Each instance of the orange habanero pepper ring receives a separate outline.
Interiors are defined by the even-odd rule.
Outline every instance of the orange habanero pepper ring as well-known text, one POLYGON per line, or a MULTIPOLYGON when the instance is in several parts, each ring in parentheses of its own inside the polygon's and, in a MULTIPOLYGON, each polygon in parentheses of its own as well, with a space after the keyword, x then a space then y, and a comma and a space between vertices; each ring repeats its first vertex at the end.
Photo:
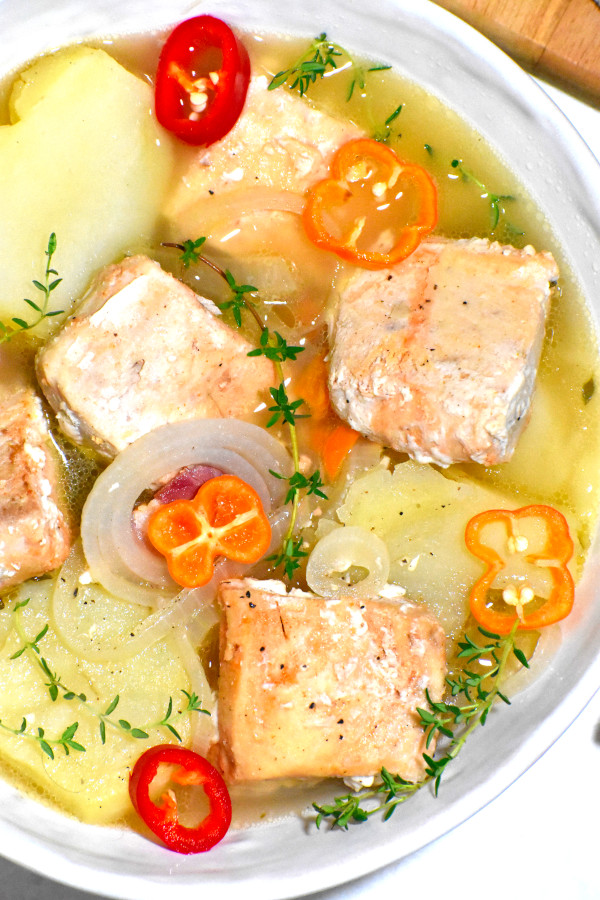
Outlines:
POLYGON ((418 246, 424 235, 432 231, 437 223, 437 191, 431 176, 419 165, 402 161, 391 148, 373 139, 361 138, 343 144, 333 156, 330 168, 330 177, 319 182, 308 191, 302 218, 305 231, 310 240, 318 246, 364 268, 376 269, 390 266, 408 257, 418 246), (392 244, 388 249, 381 249, 382 242, 392 244))
POLYGON ((271 528, 258 494, 250 485, 233 475, 223 475, 208 480, 200 487, 193 500, 177 500, 159 507, 151 516, 148 523, 148 538, 155 549, 165 557, 170 575, 180 585, 187 588, 198 587, 208 583, 213 575, 215 560, 219 557, 250 564, 258 561, 268 549, 271 539, 271 528))
POLYGON ((565 618, 572 610, 574 599, 574 582, 567 565, 573 554, 573 544, 565 517, 555 508, 544 505, 533 505, 514 510, 494 509, 479 513, 468 522, 465 533, 466 546, 475 556, 486 563, 486 571, 473 587, 470 596, 470 612, 481 626, 497 634, 508 634, 517 622, 519 630, 536 630, 565 618), (532 573, 541 567, 547 570, 551 581, 550 593, 540 604, 534 590, 526 584, 509 585, 501 594, 505 602, 516 608, 516 614, 501 612, 493 609, 489 596, 489 591, 498 575, 507 566, 507 559, 484 539, 484 529, 493 524, 502 524, 506 533, 506 554, 521 552, 525 564, 532 566, 532 573), (538 519, 544 527, 545 542, 540 552, 528 553, 528 539, 517 531, 517 522, 528 518, 538 519), (535 599, 537 608, 529 613, 525 612, 524 607, 535 599))

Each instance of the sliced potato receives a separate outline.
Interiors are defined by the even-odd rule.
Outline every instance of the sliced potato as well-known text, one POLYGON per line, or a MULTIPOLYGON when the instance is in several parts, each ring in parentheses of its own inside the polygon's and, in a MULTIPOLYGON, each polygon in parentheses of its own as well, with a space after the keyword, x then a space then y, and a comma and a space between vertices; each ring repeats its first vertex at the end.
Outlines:
MULTIPOLYGON (((190 689, 188 677, 178 655, 167 641, 158 642, 140 654, 111 665, 94 664, 79 660, 62 645, 52 627, 48 581, 24 584, 17 593, 17 600, 30 600, 18 613, 22 635, 15 629, 14 602, 0 612, 6 641, 0 651, 0 692, 3 698, 0 734, 0 756, 5 774, 16 776, 19 784, 54 802, 68 812, 87 822, 106 823, 118 821, 130 811, 128 776, 134 762, 143 751, 153 744, 174 741, 174 736, 165 727, 156 727, 166 713, 170 696, 175 710, 187 702, 181 691, 190 689), (103 713, 117 695, 119 700, 110 720, 122 719, 149 733, 149 739, 137 738, 107 723, 105 745, 100 739, 100 719, 93 711, 103 713), (65 700, 63 690, 53 702, 46 685, 49 680, 38 664, 43 659, 69 690, 84 694, 89 702, 84 704, 76 698, 65 700), (53 760, 33 738, 12 734, 8 729, 19 730, 24 719, 29 736, 41 727, 54 755, 53 760), (84 752, 71 748, 67 756, 63 747, 53 743, 73 723, 79 723, 72 739, 86 748, 84 752), (23 637, 31 642, 49 622, 50 626, 37 645, 39 654, 31 650, 11 659, 23 646, 23 637)), ((133 629, 146 614, 145 610, 113 599, 109 616, 106 603, 97 603, 97 610, 86 610, 87 624, 102 639, 103 634, 114 634, 116 626, 133 629)), ((189 741, 191 724, 190 715, 172 720, 183 741, 189 741)))
POLYGON ((354 482, 338 512, 339 519, 346 525, 357 525, 374 533, 386 543, 390 557, 390 580, 404 588, 409 599, 426 603, 439 619, 447 634, 454 637, 463 626, 467 616, 469 591, 483 571, 482 564, 466 548, 464 540, 465 527, 470 518, 483 510, 500 506, 509 507, 518 505, 486 487, 465 479, 460 482, 451 481, 434 468, 410 461, 397 465, 393 472, 379 466, 354 482))
MULTIPOLYGON (((40 303, 44 297, 32 284, 33 278, 43 282, 49 235, 56 232, 58 245, 52 264, 64 280, 51 295, 51 308, 68 311, 85 290, 92 275, 101 267, 152 238, 173 165, 173 141, 154 120, 151 86, 122 67, 103 51, 76 46, 38 60, 17 78, 10 99, 11 124, 0 126, 0 152, 3 162, 0 172, 0 261, 4 278, 0 295, 0 320, 6 322, 16 316, 31 322, 35 314, 23 298, 40 303)), ((42 335, 58 325, 58 318, 46 320, 40 331, 42 335)))

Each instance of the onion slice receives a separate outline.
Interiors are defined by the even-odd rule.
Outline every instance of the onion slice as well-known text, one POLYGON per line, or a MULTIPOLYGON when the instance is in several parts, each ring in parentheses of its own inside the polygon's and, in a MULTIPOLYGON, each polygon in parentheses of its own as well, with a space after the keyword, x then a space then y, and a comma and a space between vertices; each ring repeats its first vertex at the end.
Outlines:
POLYGON ((205 756, 217 737, 216 730, 217 726, 216 715, 216 700, 208 683, 205 671, 202 665, 198 654, 187 633, 184 631, 175 635, 174 641, 177 652, 186 670, 190 684, 190 691, 199 698, 202 708, 208 711, 210 715, 199 712, 193 714, 191 749, 205 756))
POLYGON ((194 201, 183 212, 186 230, 191 231, 195 230, 209 237, 214 237, 219 228, 226 225, 229 230, 235 220, 250 215, 254 216, 258 213, 273 212, 289 213, 301 217, 306 202, 303 194, 291 191, 263 187, 244 190, 230 191, 210 197, 210 202, 200 203, 194 201))
POLYGON ((387 582, 390 565, 389 555, 385 543, 373 533, 358 526, 346 526, 337 528, 330 532, 317 543, 308 560, 306 578, 309 587, 319 596, 326 597, 372 598, 378 594, 387 582), (353 583, 350 577, 353 569, 366 570, 367 576, 353 583))
MULTIPOLYGON (((97 592, 102 589, 97 585, 81 583, 80 578, 87 569, 80 542, 76 542, 68 558, 61 569, 52 593, 51 606, 54 629, 64 646, 79 658, 95 663, 113 663, 123 661, 142 652, 155 643, 168 637, 175 631, 184 630, 193 618, 196 632, 204 634, 219 620, 213 604, 215 584, 199 589, 182 591, 160 608, 148 615, 138 624, 110 637, 98 638, 82 616, 82 604, 95 608, 100 598, 97 592)), ((124 602, 112 598, 113 602, 124 602)))
POLYGON ((92 578, 117 597, 156 608, 162 599, 175 596, 181 589, 169 576, 165 560, 132 528, 132 511, 144 490, 159 484, 168 476, 186 466, 204 464, 238 476, 257 490, 267 514, 283 502, 287 483, 271 472, 287 477, 291 472, 291 460, 285 448, 271 435, 260 427, 234 419, 202 419, 164 425, 141 437, 122 451, 98 478, 87 499, 82 512, 81 531, 84 552, 92 578))

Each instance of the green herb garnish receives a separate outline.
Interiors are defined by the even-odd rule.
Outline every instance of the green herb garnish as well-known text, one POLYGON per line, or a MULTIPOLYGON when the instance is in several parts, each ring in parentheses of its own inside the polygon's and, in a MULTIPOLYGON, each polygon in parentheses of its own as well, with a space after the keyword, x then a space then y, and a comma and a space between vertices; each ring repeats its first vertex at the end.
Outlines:
POLYGON ((382 128, 375 130, 373 134, 374 139, 382 143, 387 143, 392 135, 391 125, 401 113, 404 104, 400 104, 385 120, 382 128))
POLYGON ((464 702, 460 705, 443 701, 435 702, 426 694, 429 709, 417 709, 426 736, 426 749, 430 747, 434 738, 440 737, 446 746, 439 755, 423 754, 426 775, 422 781, 411 783, 383 768, 380 772, 381 784, 335 798, 332 804, 313 804, 318 828, 325 819, 329 821, 332 827, 348 828, 349 824, 365 822, 372 815, 382 812, 384 820, 389 819, 397 807, 427 784, 432 783, 436 796, 446 767, 458 755, 468 738, 478 726, 484 726, 496 699, 508 704, 509 700, 499 688, 510 657, 515 657, 522 666, 528 667, 527 659, 521 650, 515 646, 516 623, 509 635, 502 636, 477 628, 486 641, 480 645, 467 636, 458 645, 460 650, 458 657, 464 659, 468 667, 456 678, 445 678, 452 697, 463 696, 464 702), (473 663, 481 664, 481 672, 473 671, 473 663))
POLYGON ((311 85, 332 71, 350 68, 353 75, 348 88, 347 101, 351 99, 354 93, 355 89, 364 90, 366 86, 366 75, 372 72, 387 70, 392 67, 388 65, 376 65, 369 67, 358 65, 346 49, 327 39, 326 33, 321 33, 310 44, 306 51, 288 68, 277 73, 270 82, 268 89, 273 90, 287 84, 291 90, 298 90, 301 96, 305 95, 311 85), (346 59, 344 66, 338 66, 341 57, 346 59))
POLYGON ((462 164, 462 160, 456 159, 451 160, 451 167, 458 171, 463 181, 474 183, 482 192, 481 196, 488 201, 490 217, 490 231, 493 232, 497 226, 501 215, 505 213, 504 203, 509 202, 513 202, 517 199, 511 195, 499 195, 491 191, 469 170, 462 164))
POLYGON ((321 78, 329 71, 337 69, 337 60, 345 54, 341 47, 327 40, 326 34, 322 33, 313 40, 306 51, 288 69, 280 71, 274 76, 269 84, 268 89, 273 90, 290 81, 289 87, 293 90, 297 88, 302 96, 306 93, 311 84, 315 83, 317 78, 321 78))
POLYGON ((41 749, 52 761, 55 757, 53 748, 61 747, 68 757, 71 749, 80 752, 85 752, 85 748, 73 739, 80 723, 75 722, 68 726, 58 738, 51 739, 46 734, 43 728, 39 727, 34 731, 27 731, 27 720, 23 718, 20 726, 17 730, 9 727, 0 720, 0 728, 4 731, 19 737, 26 738, 34 741, 38 743, 41 749))
POLYGON ((188 240, 184 242, 182 253, 181 260, 185 268, 187 268, 193 263, 197 262, 199 255, 198 251, 206 241, 206 237, 201 237, 195 241, 188 240))
POLYGON ((62 279, 52 277, 58 275, 57 271, 51 267, 52 259, 57 247, 57 241, 55 233, 51 233, 45 253, 47 260, 44 281, 33 280, 33 285, 44 295, 41 305, 30 299, 24 297, 24 302, 36 312, 37 316, 30 323, 19 317, 13 317, 9 326, 0 321, 0 344, 10 341, 15 334, 21 333, 36 328, 44 319, 64 314, 62 310, 49 311, 48 307, 51 293, 58 287, 62 279))
MULTIPOLYGON (((180 743, 181 739, 172 722, 191 712, 200 712, 210 715, 209 711, 203 708, 196 694, 181 690, 187 699, 186 707, 174 713, 172 697, 169 697, 166 713, 159 721, 147 725, 144 729, 134 726, 124 718, 117 718, 113 716, 121 697, 117 694, 103 710, 99 710, 88 698, 85 693, 76 691, 64 684, 60 675, 53 671, 48 662, 41 654, 39 644, 48 632, 48 624, 31 640, 25 635, 20 618, 20 610, 28 605, 29 599, 16 603, 13 612, 13 621, 15 630, 21 641, 21 646, 9 659, 16 660, 27 652, 46 678, 45 685, 52 701, 56 702, 60 698, 65 701, 77 701, 89 715, 96 717, 99 721, 99 732, 102 745, 106 742, 106 729, 107 725, 136 739, 148 739, 150 731, 163 727, 167 728, 180 743)), ((63 737, 49 744, 63 744, 63 737)), ((78 745, 74 749, 85 751, 84 746, 78 745)), ((37 740, 39 736, 29 734, 37 740)), ((46 747, 41 748, 48 754, 46 747)))
POLYGON ((281 565, 290 580, 301 564, 300 560, 308 554, 301 550, 302 542, 293 539, 299 505, 302 494, 313 494, 327 499, 318 469, 308 477, 301 473, 296 424, 299 419, 306 418, 309 414, 301 411, 305 405, 304 399, 291 400, 286 390, 286 381, 282 364, 289 360, 295 361, 304 348, 300 346, 289 345, 279 332, 269 330, 258 314, 252 295, 258 292, 255 286, 244 284, 238 284, 230 271, 222 269, 209 259, 198 252, 205 239, 200 238, 195 241, 187 240, 182 243, 165 243, 164 246, 174 247, 182 252, 182 259, 205 264, 218 273, 227 284, 230 291, 230 298, 216 305, 223 311, 230 311, 238 328, 242 325, 243 312, 249 313, 260 330, 259 345, 247 354, 251 357, 263 356, 273 362, 278 381, 277 385, 269 389, 273 405, 268 407, 271 416, 267 423, 268 428, 281 422, 288 428, 293 466, 294 471, 289 478, 273 472, 276 477, 287 481, 289 487, 285 502, 292 505, 290 521, 279 553, 269 557, 276 569, 281 565))
POLYGON ((588 404, 592 398, 595 392, 595 380, 593 376, 586 381, 582 387, 582 395, 584 406, 588 404))

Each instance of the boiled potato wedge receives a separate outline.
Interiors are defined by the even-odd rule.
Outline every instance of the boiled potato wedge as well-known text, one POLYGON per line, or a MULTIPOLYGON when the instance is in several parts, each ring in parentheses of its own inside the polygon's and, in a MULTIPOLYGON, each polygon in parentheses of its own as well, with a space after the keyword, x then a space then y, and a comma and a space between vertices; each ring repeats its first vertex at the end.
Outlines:
MULTIPOLYGON (((0 151, 4 163, 0 172, 0 262, 4 279, 0 296, 0 321, 7 323, 15 316, 32 323, 35 313, 24 301, 26 297, 39 304, 44 297, 32 284, 33 278, 43 282, 49 236, 56 233, 57 249, 52 262, 63 281, 51 295, 51 309, 70 311, 97 270, 152 238, 173 165, 172 138, 154 121, 152 88, 100 50, 76 46, 39 59, 16 79, 9 101, 11 123, 0 126, 0 151)), ((60 317, 46 319, 39 328, 42 337, 59 324, 60 317)))
MULTIPOLYGON (((120 822, 131 810, 128 788, 129 771, 143 751, 154 744, 176 741, 172 733, 160 723, 168 709, 170 697, 173 703, 173 722, 183 742, 189 742, 192 722, 190 714, 176 715, 188 703, 182 691, 190 690, 189 677, 174 647, 166 640, 159 641, 138 654, 108 665, 78 658, 66 647, 53 626, 49 584, 48 580, 23 584, 0 612, 0 689, 3 699, 0 732, 0 754, 3 774, 19 786, 84 821, 98 824, 120 822), (43 661, 62 685, 54 700, 49 690, 50 679, 41 668, 43 661), (71 739, 81 748, 55 743, 77 723, 71 739), (101 715, 119 698, 111 715, 105 718, 105 744, 100 731, 101 715), (130 724, 130 732, 114 725, 121 719, 130 724), (134 736, 134 727, 147 732, 148 738, 134 736), (47 748, 35 737, 40 731, 47 748)), ((124 641, 148 613, 142 608, 107 596, 85 606, 86 625, 100 642, 121 632, 124 641)))
POLYGON ((425 603, 436 615, 450 638, 461 637, 468 612, 468 600, 471 589, 484 570, 483 563, 469 552, 464 539, 466 525, 473 516, 490 508, 516 508, 532 501, 528 498, 511 496, 464 477, 459 480, 450 479, 431 466, 408 461, 399 465, 392 471, 378 466, 352 484, 337 515, 342 524, 360 526, 380 537, 386 543, 390 558, 390 581, 404 588, 409 599, 425 603))

